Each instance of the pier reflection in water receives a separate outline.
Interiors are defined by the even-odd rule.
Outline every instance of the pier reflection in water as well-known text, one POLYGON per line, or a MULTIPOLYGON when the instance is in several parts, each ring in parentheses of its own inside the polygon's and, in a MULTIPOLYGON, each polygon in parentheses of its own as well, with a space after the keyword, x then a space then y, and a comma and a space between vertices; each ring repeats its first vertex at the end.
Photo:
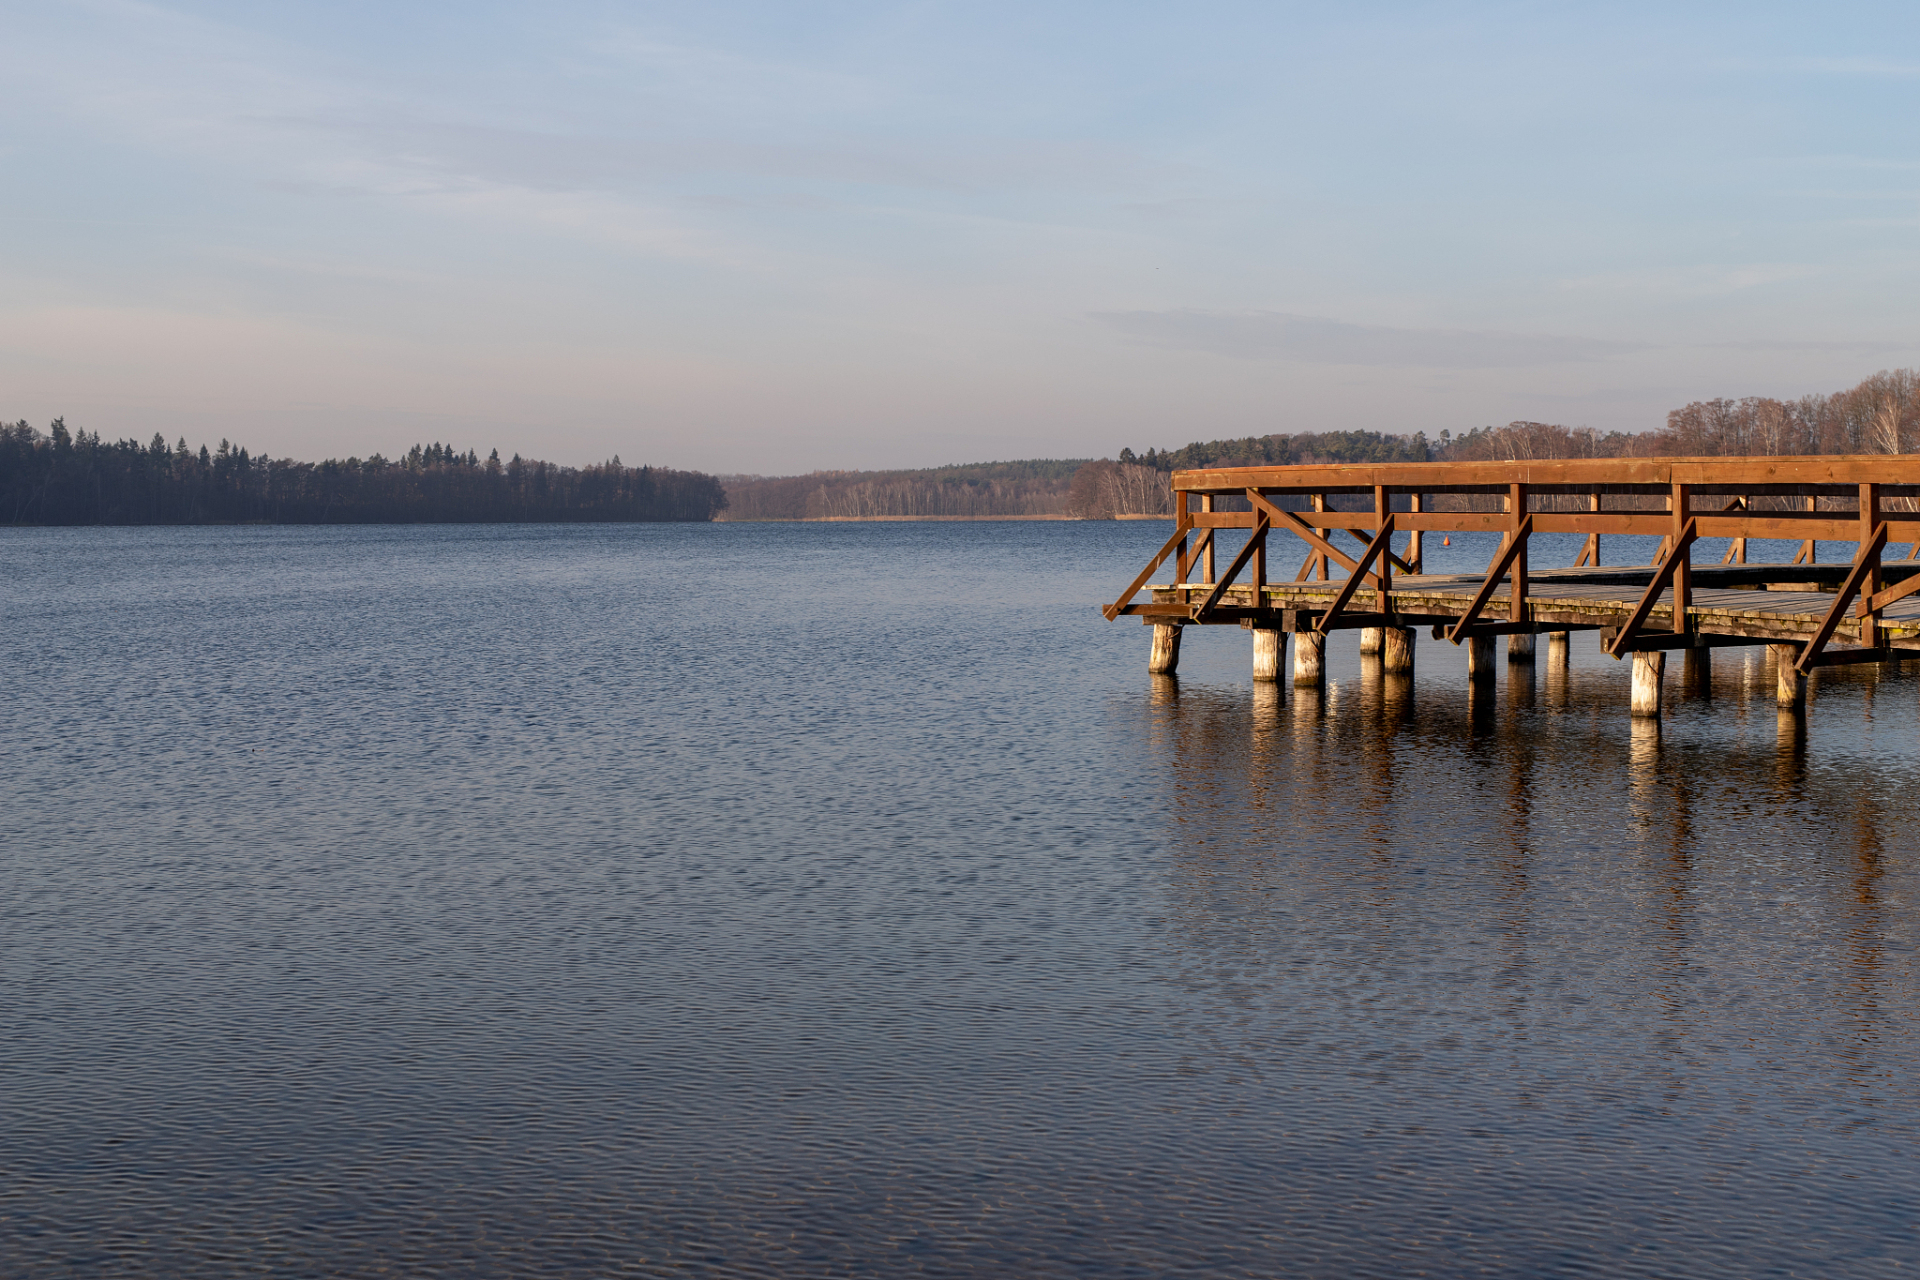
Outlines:
POLYGON ((1329 1275, 1376 1260, 1370 1233, 1389 1232, 1400 1264, 1452 1275, 1471 1256, 1500 1272, 1548 1274, 1576 1256, 1611 1274, 1898 1274, 1920 1198, 1914 1158, 1920 1134, 1920 1020, 1912 947, 1920 889, 1911 794, 1916 678, 1896 667, 1822 671, 1812 713, 1779 713, 1763 652, 1684 671, 1664 724, 1620 717, 1618 677, 1599 665, 1546 653, 1471 688, 1458 671, 1422 671, 1419 689, 1364 658, 1325 690, 1160 683, 1145 706, 1165 774, 1175 845, 1168 940, 1185 989, 1183 1069, 1221 1105, 1288 1118, 1288 1143, 1310 1165, 1282 1197, 1287 1228, 1314 1239, 1329 1275), (1894 720, 1875 722, 1890 680, 1894 720), (1810 764, 1809 725, 1829 750, 1810 764))

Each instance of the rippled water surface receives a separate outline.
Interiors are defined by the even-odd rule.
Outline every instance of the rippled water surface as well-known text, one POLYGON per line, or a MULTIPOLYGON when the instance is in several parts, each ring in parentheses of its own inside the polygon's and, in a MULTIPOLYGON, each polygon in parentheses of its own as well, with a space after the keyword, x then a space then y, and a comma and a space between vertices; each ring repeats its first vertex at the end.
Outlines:
POLYGON ((11 1276, 739 1275, 1902 1276, 1920 1267, 1916 788, 1920 670, 1822 671, 1803 722, 1778 718, 1763 656, 1729 649, 1691 692, 1671 662, 1665 726, 1636 732, 1626 714, 1626 670, 1576 635, 1570 668, 1517 668, 1470 700, 1462 651, 1421 638, 1415 681, 1385 681, 1338 638, 1324 696, 1252 687, 1244 632, 1190 634, 1178 683, 1145 675, 1146 631, 1096 611, 1165 536, 1157 524, 0 531, 0 1274, 11 1276))

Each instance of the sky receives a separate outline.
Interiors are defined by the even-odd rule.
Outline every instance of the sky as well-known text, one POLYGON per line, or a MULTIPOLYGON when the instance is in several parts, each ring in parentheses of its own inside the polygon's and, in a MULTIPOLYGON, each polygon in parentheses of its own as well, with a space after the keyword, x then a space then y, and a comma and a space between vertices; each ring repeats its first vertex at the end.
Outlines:
POLYGON ((57 3, 0 3, 0 416, 143 439, 231 440, 277 457, 391 456, 425 440, 577 464, 610 458, 739 475, 1089 455, 1280 431, 1456 432, 1522 418, 1637 432, 1692 399, 1836 391, 1881 368, 1920 366, 1920 7, 1888 5, 748 3, 57 3))

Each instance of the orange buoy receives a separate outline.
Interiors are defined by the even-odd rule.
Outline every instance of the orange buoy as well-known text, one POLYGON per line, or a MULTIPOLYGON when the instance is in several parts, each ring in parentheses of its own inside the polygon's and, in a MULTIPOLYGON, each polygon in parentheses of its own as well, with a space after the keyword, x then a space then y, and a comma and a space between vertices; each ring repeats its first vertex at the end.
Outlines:
POLYGON ((1450 546, 1450 536, 1443 536, 1443 546, 1450 546))

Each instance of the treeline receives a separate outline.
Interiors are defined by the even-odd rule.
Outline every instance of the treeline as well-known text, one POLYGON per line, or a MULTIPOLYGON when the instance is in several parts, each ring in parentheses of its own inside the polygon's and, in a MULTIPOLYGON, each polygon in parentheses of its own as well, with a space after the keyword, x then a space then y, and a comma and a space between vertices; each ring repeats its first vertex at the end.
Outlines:
POLYGON ((1429 442, 1423 432, 1402 436, 1366 431, 1339 431, 1315 433, 1279 434, 1238 439, 1195 442, 1174 450, 1149 449, 1139 456, 1130 448, 1123 448, 1118 455, 1118 463, 1138 465, 1164 472, 1214 467, 1410 462, 1431 461, 1429 442))
POLYGON ((1449 460, 1558 458, 1567 457, 1789 455, 1905 453, 1920 448, 1920 371, 1906 369, 1878 372, 1848 390, 1787 400, 1759 397, 1697 401, 1670 412, 1663 429, 1635 435, 1520 421, 1500 428, 1484 428, 1453 439, 1441 453, 1449 460))
POLYGON ((1081 519, 1104 519, 1142 515, 1170 515, 1174 512, 1168 474, 1175 470, 1217 467, 1299 465, 1342 463, 1428 461, 1433 454, 1425 435, 1398 436, 1362 431, 1285 434, 1191 443, 1177 450, 1148 449, 1143 455, 1123 447, 1116 460, 1100 460, 1081 465, 1069 488, 1068 513, 1081 519))
POLYGON ((1081 460, 1034 460, 1017 462, 973 464, 907 471, 824 471, 792 477, 724 476, 728 501, 726 521, 903 518, 1059 517, 1067 515, 1068 491, 1081 460))
POLYGON ((433 523, 709 521, 725 508, 727 498, 718 480, 702 473, 623 465, 617 456, 603 465, 571 468, 515 456, 504 464, 494 450, 486 460, 443 444, 415 446, 403 457, 391 461, 379 455, 313 463, 256 456, 223 440, 217 450, 191 450, 184 439, 171 447, 157 434, 147 446, 133 440, 106 442, 96 433, 70 432, 61 419, 43 434, 24 421, 0 425, 0 520, 17 525, 264 523, 433 523))
POLYGON ((1457 436, 1443 430, 1435 441, 1422 432, 1401 436, 1362 431, 1275 435, 1193 443, 1173 450, 1120 451, 1117 462, 1167 471, 1205 467, 1415 461, 1525 460, 1586 457, 1719 456, 1903 453, 1920 449, 1920 371, 1905 369, 1878 372, 1850 389, 1787 400, 1758 397, 1697 401, 1669 412, 1664 428, 1638 434, 1529 421, 1477 428, 1457 436))
POLYGON ((1172 515, 1174 510, 1168 473, 1133 462, 1099 460, 1082 465, 1074 475, 1068 494, 1068 514, 1079 519, 1111 519, 1125 516, 1172 515))
POLYGON ((1529 421, 1477 428, 1457 436, 1443 429, 1438 438, 1359 431, 1287 434, 1193 442, 1177 449, 1120 450, 1117 459, 1084 463, 1070 486, 1069 511, 1084 518, 1171 513, 1170 471, 1216 467, 1668 456, 1730 456, 1901 453, 1920 450, 1920 371, 1904 369, 1877 373, 1845 391, 1786 400, 1758 397, 1697 401, 1670 412, 1663 428, 1639 434, 1529 421))

